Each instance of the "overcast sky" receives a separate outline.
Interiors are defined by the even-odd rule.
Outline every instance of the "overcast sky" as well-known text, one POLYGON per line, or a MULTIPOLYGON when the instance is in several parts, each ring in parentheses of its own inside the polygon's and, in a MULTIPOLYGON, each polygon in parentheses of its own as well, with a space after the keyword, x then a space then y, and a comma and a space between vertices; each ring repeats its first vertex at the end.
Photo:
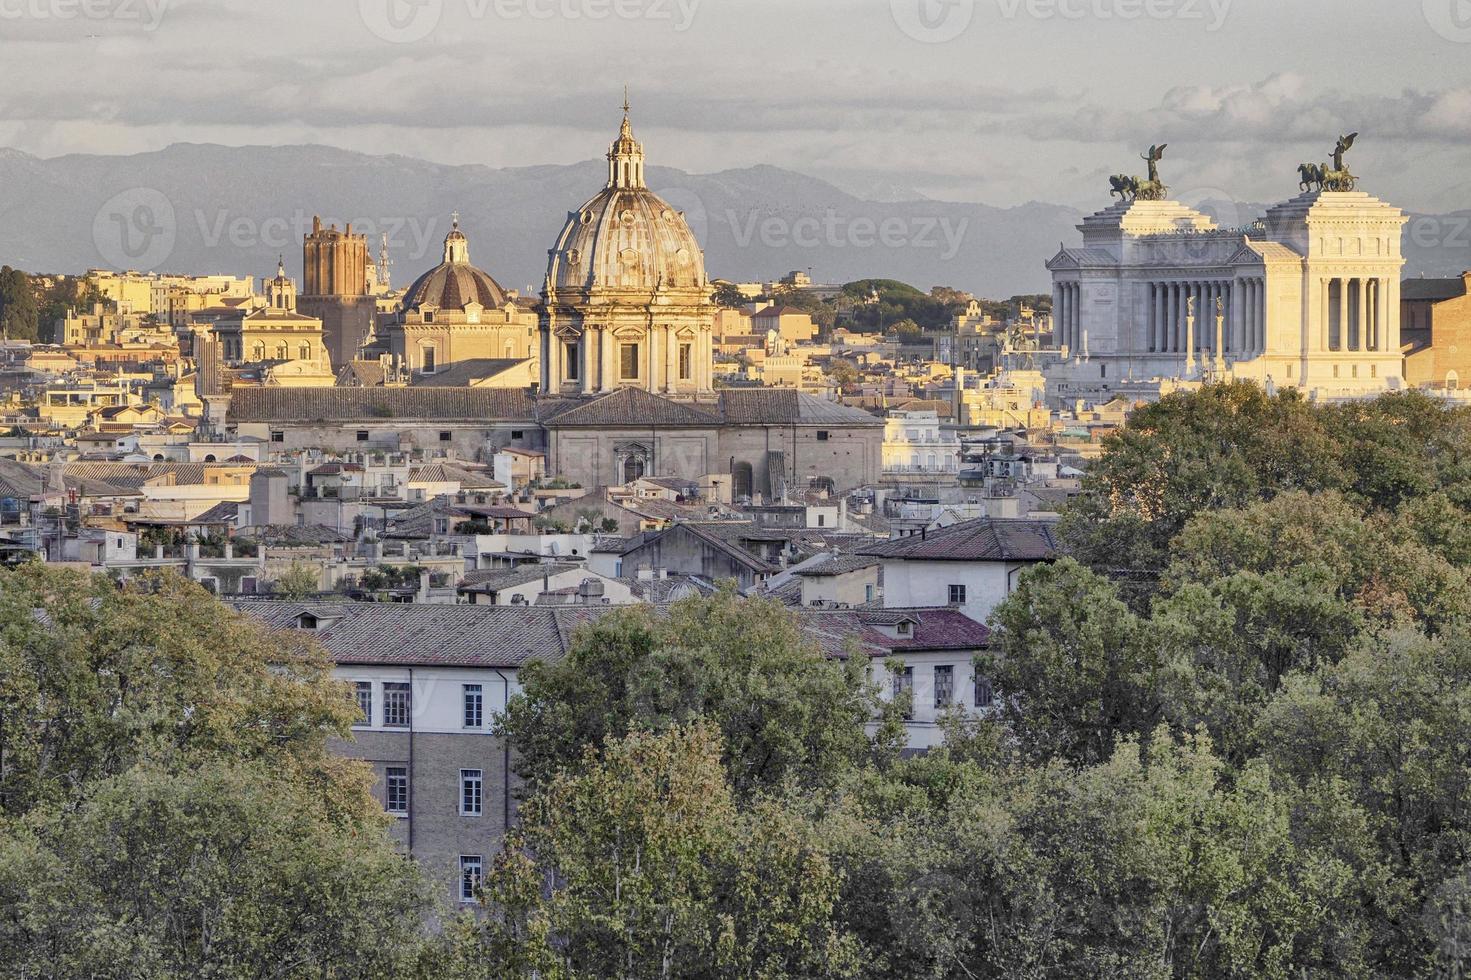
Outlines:
POLYGON ((1002 205, 1041 200, 1087 207, 1107 203, 1107 174, 1143 172, 1138 154, 1152 142, 1169 143, 1161 174, 1180 200, 1278 201, 1296 191, 1295 164, 1326 159, 1339 132, 1362 133, 1349 159, 1364 189, 1413 210, 1471 208, 1471 0, 0 0, 0 144, 38 155, 139 152, 182 141, 245 144, 323 143, 368 152, 504 167, 581 161, 601 155, 616 129, 624 82, 631 87, 635 124, 652 162, 702 173, 766 163, 812 174, 859 193, 887 190, 1002 205))

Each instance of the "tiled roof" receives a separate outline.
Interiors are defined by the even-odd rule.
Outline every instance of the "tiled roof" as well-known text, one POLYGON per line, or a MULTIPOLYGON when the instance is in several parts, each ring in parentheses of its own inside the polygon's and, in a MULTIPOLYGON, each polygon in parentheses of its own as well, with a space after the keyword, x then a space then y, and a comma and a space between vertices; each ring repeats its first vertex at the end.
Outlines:
POLYGON ((568 563, 527 563, 506 569, 479 570, 467 572, 460 586, 460 590, 488 593, 511 589, 575 570, 580 570, 581 566, 568 563))
POLYGON ((836 610, 801 607, 795 611, 803 631, 831 656, 846 656, 849 652, 851 643, 856 640, 860 651, 874 657, 883 657, 893 653, 911 652, 972 651, 985 647, 990 639, 987 627, 956 610, 945 608, 890 610, 847 609, 836 610), (891 637, 878 627, 892 625, 901 619, 911 620, 914 625, 909 636, 891 637))
POLYGON ((482 422, 489 421, 535 421, 535 404, 527 391, 519 388, 402 388, 356 387, 300 388, 263 387, 236 389, 231 399, 228 415, 230 422, 383 422, 391 419, 482 422))
POLYGON ((475 382, 484 380, 506 372, 524 363, 522 359, 491 359, 487 358, 456 361, 433 373, 416 376, 413 381, 415 387, 457 387, 468 386, 475 382))
MULTIPOLYGON (((371 603, 345 603, 331 607, 330 616, 313 633, 339 664, 516 668, 535 658, 557 660, 565 655, 574 628, 604 611, 605 607, 560 607, 371 603)), ((285 629, 296 628, 300 614, 314 610, 300 603, 256 600, 236 602, 234 607, 270 626, 285 629)))
POLYGON ((1401 300, 1440 301, 1461 297, 1467 294, 1466 280, 1460 276, 1453 278, 1412 278, 1403 280, 1401 284, 1401 300))
MULTIPOLYGON (((239 611, 275 629, 296 629, 304 612, 318 618, 318 627, 311 632, 340 665, 449 666, 514 669, 533 659, 559 660, 567 653, 574 630, 617 608, 602 606, 497 606, 391 603, 342 603, 329 605, 263 600, 238 600, 230 603, 239 611)), ((856 640, 859 652, 876 658, 898 652, 954 651, 958 655, 984 647, 990 634, 986 627, 953 609, 904 609, 904 617, 916 623, 910 637, 893 638, 878 629, 893 611, 859 610, 818 610, 808 608, 795 611, 803 633, 825 653, 840 657, 849 655, 856 640)))
POLYGON ((867 568, 878 564, 877 558, 857 555, 840 555, 831 557, 827 560, 816 565, 794 570, 792 574, 807 577, 831 577, 867 568))
POLYGON ((946 561, 1039 561, 1054 558, 1058 549, 1053 524, 1045 521, 978 518, 944 528, 860 548, 858 554, 891 559, 946 561))
POLYGON ((213 524, 234 524, 238 517, 239 504, 231 501, 223 501, 195 516, 189 523, 198 525, 213 524))
POLYGON ((713 427, 719 425, 719 419, 706 411, 654 395, 637 388, 628 387, 583 403, 579 403, 548 418, 545 424, 554 428, 578 426, 601 427, 674 426, 713 427))
POLYGON ((831 425, 837 427, 883 427, 884 421, 866 412, 790 389, 776 388, 733 388, 722 390, 720 404, 723 418, 729 424, 782 425, 831 425))
POLYGON ((237 536, 260 541, 268 545, 313 545, 343 543, 351 541, 352 537, 333 528, 318 524, 310 525, 260 525, 238 528, 237 536))

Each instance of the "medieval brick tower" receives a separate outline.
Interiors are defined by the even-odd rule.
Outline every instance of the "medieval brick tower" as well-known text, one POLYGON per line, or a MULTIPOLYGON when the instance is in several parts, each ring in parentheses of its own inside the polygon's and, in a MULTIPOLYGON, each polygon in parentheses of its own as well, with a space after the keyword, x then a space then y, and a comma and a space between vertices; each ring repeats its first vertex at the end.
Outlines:
POLYGON ((359 349, 372 335, 376 302, 369 292, 367 270, 371 260, 365 235, 353 233, 351 223, 341 230, 334 225, 324 228, 319 217, 314 217, 312 231, 304 237, 304 288, 297 305, 301 313, 322 320, 323 337, 333 368, 339 368, 355 357, 359 349))

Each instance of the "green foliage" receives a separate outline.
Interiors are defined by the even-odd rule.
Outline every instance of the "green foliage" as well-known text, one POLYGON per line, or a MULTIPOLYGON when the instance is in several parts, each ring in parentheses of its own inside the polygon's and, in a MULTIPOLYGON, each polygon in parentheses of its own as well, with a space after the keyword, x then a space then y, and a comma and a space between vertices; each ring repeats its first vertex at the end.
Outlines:
POLYGON ((968 301, 962 294, 948 291, 928 295, 905 283, 883 279, 867 279, 844 284, 841 296, 851 303, 851 326, 861 332, 893 329, 895 324, 905 321, 913 322, 917 331, 949 329, 955 316, 963 311, 968 301), (875 294, 879 301, 871 302, 875 294))
POLYGON ((417 921, 426 909, 418 873, 396 856, 366 767, 329 754, 326 739, 348 734, 356 709, 324 653, 303 636, 270 633, 219 604, 203 590, 172 574, 129 585, 34 565, 0 573, 0 903, 0 940, 10 972, 39 976, 311 976, 390 972, 416 949, 417 921))
POLYGON ((0 268, 0 337, 15 340, 36 340, 39 335, 39 306, 29 278, 24 272, 6 265, 0 268))
POLYGON ((293 561, 290 567, 277 578, 273 585, 272 591, 283 599, 292 600, 299 600, 307 598, 320 590, 320 573, 315 567, 301 562, 293 561))
POLYGON ((614 611, 578 631, 567 657, 555 663, 533 662, 521 670, 522 693, 512 700, 500 726, 519 748, 518 770, 532 787, 546 784, 557 771, 591 747, 639 730, 659 732, 703 718, 719 728, 724 737, 727 767, 735 791, 743 797, 793 780, 808 786, 825 785, 870 756, 872 747, 862 728, 876 710, 876 698, 859 658, 837 661, 808 645, 790 614, 769 601, 742 598, 729 587, 714 596, 680 601, 659 618, 643 607, 614 611))
POLYGON ((711 297, 712 302, 721 307, 732 309, 738 309, 743 306, 749 301, 736 286, 730 283, 721 283, 715 287, 711 297))
POLYGON ((523 823, 489 875, 482 892, 487 912, 483 933, 467 934, 479 955, 459 955, 460 962, 481 963, 482 977, 856 977, 856 943, 836 925, 835 908, 840 879, 814 826, 793 811, 766 800, 741 809, 721 763, 722 745, 715 727, 698 722, 656 735, 640 733, 609 741, 575 770, 558 772, 523 809, 523 823))

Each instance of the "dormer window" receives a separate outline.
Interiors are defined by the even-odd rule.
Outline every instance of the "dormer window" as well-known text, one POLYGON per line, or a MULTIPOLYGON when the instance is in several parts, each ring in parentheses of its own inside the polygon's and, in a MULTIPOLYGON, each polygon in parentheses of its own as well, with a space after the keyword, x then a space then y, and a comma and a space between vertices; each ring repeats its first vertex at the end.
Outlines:
POLYGON ((912 635, 912 621, 908 620, 901 620, 895 625, 896 633, 901 636, 908 636, 912 635))

